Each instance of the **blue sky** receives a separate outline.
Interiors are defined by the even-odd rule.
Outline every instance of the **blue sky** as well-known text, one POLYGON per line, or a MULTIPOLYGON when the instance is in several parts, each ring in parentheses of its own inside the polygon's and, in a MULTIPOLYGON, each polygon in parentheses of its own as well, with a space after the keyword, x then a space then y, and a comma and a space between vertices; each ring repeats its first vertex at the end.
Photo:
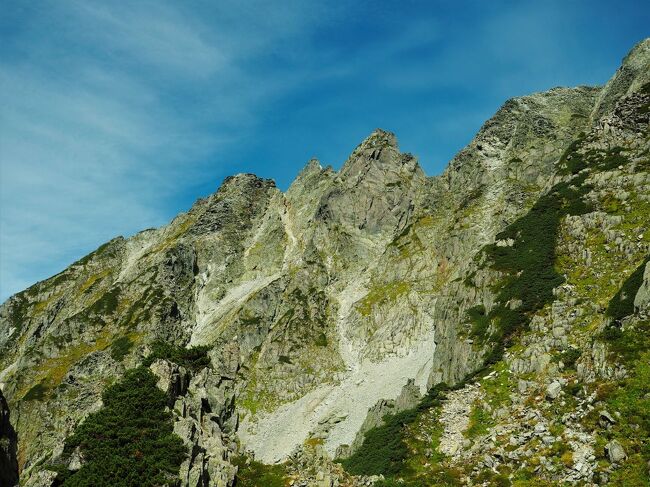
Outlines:
POLYGON ((605 83, 631 47, 650 33, 650 8, 645 1, 552 1, 536 2, 472 1, 319 2, 307 0, 277 2, 253 1, 104 2, 90 0, 46 2, 3 1, 0 11, 0 300, 58 271, 112 237, 163 224, 179 212, 187 210, 195 199, 213 192, 227 174, 251 172, 274 179, 283 190, 311 156, 338 168, 352 149, 377 126, 396 132, 402 149, 416 154, 428 174, 437 174, 507 98, 553 87, 605 83))

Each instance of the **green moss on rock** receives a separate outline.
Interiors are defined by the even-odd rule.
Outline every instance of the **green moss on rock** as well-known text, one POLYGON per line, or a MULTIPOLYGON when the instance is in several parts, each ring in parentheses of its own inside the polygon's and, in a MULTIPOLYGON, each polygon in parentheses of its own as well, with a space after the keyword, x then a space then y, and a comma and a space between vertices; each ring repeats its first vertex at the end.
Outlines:
POLYGON ((232 463, 239 468, 236 477, 236 485, 239 487, 285 487, 286 484, 285 480, 288 474, 285 465, 270 465, 264 464, 243 456, 238 456, 233 459, 232 463))

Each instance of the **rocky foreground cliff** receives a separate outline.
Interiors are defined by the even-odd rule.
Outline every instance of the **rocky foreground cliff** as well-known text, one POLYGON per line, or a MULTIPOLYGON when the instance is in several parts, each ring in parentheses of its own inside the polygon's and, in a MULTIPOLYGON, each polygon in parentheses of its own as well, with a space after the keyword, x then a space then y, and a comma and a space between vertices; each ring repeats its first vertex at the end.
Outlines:
POLYGON ((21 485, 341 486, 376 485, 648 485, 650 450, 650 39, 634 47, 612 79, 603 87, 560 88, 507 101, 438 177, 426 177, 414 156, 400 152, 394 134, 377 129, 354 150, 338 172, 312 159, 284 194, 270 181, 246 173, 226 179, 218 190, 164 227, 112 240, 57 275, 15 295, 0 307, 0 387, 7 401, 0 397, 0 483, 12 486, 19 471, 21 485), (97 458, 125 473, 109 484, 97 458))

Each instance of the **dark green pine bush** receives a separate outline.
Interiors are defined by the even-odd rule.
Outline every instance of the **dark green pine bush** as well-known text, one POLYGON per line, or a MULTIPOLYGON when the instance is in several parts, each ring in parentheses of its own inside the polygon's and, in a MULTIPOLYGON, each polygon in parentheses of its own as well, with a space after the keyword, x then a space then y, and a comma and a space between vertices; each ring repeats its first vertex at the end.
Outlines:
POLYGON ((504 348, 510 345, 513 336, 528 325, 531 315, 553 301, 553 289, 564 282, 564 278, 555 270, 556 254, 556 245, 562 218, 568 215, 579 215, 590 211, 590 207, 583 201, 583 196, 592 188, 584 183, 586 175, 575 176, 571 181, 556 184, 550 191, 539 199, 527 214, 515 221, 497 236, 498 240, 513 239, 513 246, 499 246, 495 244, 486 246, 485 251, 494 269, 502 272, 505 276, 497 286, 497 303, 487 316, 482 316, 480 306, 470 309, 468 315, 473 324, 473 332, 479 336, 488 330, 489 323, 494 323, 496 331, 489 338, 493 345, 492 353, 487 359, 487 363, 494 363, 501 359, 504 348), (520 303, 513 308, 512 303, 520 303))
POLYGON ((471 336, 477 338, 482 341, 486 339, 490 324, 490 320, 483 305, 477 305, 467 310, 467 315, 471 322, 472 323, 471 336))
POLYGON ((416 418, 413 409, 393 415, 387 415, 384 419, 384 424, 370 430, 365 434, 363 446, 350 457, 342 461, 342 465, 351 475, 371 475, 375 474, 394 475, 400 472, 404 461, 409 453, 403 437, 404 426, 412 422, 416 418))
POLYGON ((69 455, 79 446, 85 462, 81 469, 76 472, 59 472, 57 484, 66 487, 152 487, 172 484, 187 453, 181 439, 174 434, 171 413, 165 410, 167 397, 156 385, 158 379, 144 366, 127 371, 122 381, 106 389, 103 395, 103 407, 88 417, 66 441, 65 452, 69 455))
POLYGON ((110 351, 111 357, 118 362, 122 360, 130 351, 133 346, 133 343, 130 338, 125 336, 126 337, 121 337, 116 340, 111 344, 110 351))
POLYGON ((197 346, 189 348, 174 345, 160 341, 152 343, 152 351, 143 362, 143 365, 147 367, 153 363, 157 359, 163 359, 168 360, 184 367, 189 370, 196 371, 200 370, 205 367, 209 366, 210 360, 206 353, 211 349, 207 346, 197 346))
MULTIPOLYGON (((421 413, 440 404, 439 399, 440 394, 448 388, 444 383, 434 386, 415 408, 409 409, 393 415, 389 414, 383 417, 383 424, 369 430, 364 436, 363 444, 353 455, 340 461, 347 472, 354 475, 378 475, 393 476, 404 473, 405 461, 410 453, 405 440, 406 426, 413 423, 421 413)), ((384 485, 394 485, 390 483, 384 485)))

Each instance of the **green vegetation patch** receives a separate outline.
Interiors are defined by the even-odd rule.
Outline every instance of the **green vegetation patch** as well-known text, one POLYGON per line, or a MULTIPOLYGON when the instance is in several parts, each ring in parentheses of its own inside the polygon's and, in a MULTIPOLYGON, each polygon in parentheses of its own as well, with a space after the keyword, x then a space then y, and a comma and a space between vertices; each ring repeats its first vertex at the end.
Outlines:
POLYGON ((586 134, 581 134, 567 149, 559 161, 558 165, 560 174, 569 175, 576 175, 585 169, 590 168, 606 171, 615 169, 620 166, 624 166, 630 163, 630 159, 624 154, 625 149, 621 147, 615 147, 604 150, 591 149, 587 150, 582 155, 579 151, 586 141, 586 134))
POLYGON ((167 360, 184 367, 189 370, 197 371, 210 365, 210 358, 206 355, 210 348, 209 346, 198 346, 187 348, 160 341, 156 341, 151 346, 152 351, 143 362, 144 367, 150 366, 155 360, 160 359, 167 360))
POLYGON ((340 461, 345 469, 353 475, 381 475, 393 476, 403 472, 405 468, 405 462, 409 456, 409 450, 406 440, 407 427, 416 421, 420 413, 440 404, 438 399, 441 392, 447 388, 443 383, 434 387, 423 399, 417 407, 391 415, 386 415, 383 419, 383 424, 369 430, 364 436, 364 441, 360 448, 350 457, 340 461))
POLYGON ((396 281, 372 287, 366 296, 358 302, 357 306, 358 312, 364 316, 370 315, 375 305, 382 303, 394 301, 401 295, 409 292, 411 288, 411 284, 405 281, 396 281))
POLYGON ((23 398, 24 401, 42 401, 45 397, 49 389, 45 384, 41 383, 37 383, 32 387, 28 391, 23 398))
MULTIPOLYGON (((603 433, 598 425, 593 427, 600 433, 598 440, 596 453, 602 457, 606 456, 603 447, 606 442, 613 438, 621 442, 625 449, 628 458, 622 463, 620 468, 614 471, 610 479, 611 485, 631 486, 647 485, 648 475, 647 470, 650 459, 650 351, 648 351, 648 339, 644 339, 643 344, 646 348, 642 350, 640 345, 638 358, 630 362, 626 362, 631 372, 629 376, 621 381, 602 385, 600 389, 600 396, 606 404, 606 409, 617 413, 617 423, 613 425, 609 431, 603 433)), ((650 327, 646 326, 645 330, 633 334, 640 337, 643 333, 647 336, 650 327)))
POLYGON ((488 336, 489 329, 491 322, 487 312, 483 305, 477 305, 467 310, 467 315, 472 325, 470 336, 479 339, 482 343, 488 336))
POLYGON ((327 347, 328 343, 327 336, 322 332, 317 336, 315 344, 320 347, 327 347))
POLYGON ((434 484, 431 483, 432 479, 428 477, 427 479, 398 480, 391 478, 385 479, 374 483, 372 487, 420 487, 443 486, 451 486, 462 485, 455 476, 448 474, 443 476, 436 478, 434 484))
POLYGON ((157 379, 147 368, 139 367, 127 372, 121 381, 106 389, 102 397, 104 405, 100 410, 90 415, 66 441, 64 453, 69 456, 76 448, 80 449, 85 462, 79 471, 69 472, 56 467, 52 470, 58 471, 57 484, 64 487, 152 487, 175 484, 179 468, 187 453, 181 439, 173 433, 173 424, 171 413, 165 409, 168 397, 156 387, 157 379))
POLYGON ((577 139, 571 143, 559 160, 560 173, 565 174, 576 174, 587 167, 585 159, 577 152, 585 141, 586 135, 584 132, 579 135, 577 139))
POLYGON ((236 483, 237 487, 285 487, 286 484, 285 479, 287 476, 286 466, 282 464, 276 465, 268 465, 255 461, 244 456, 237 456, 231 462, 239 468, 236 476, 236 483))
POLYGON ((151 286, 146 289, 141 298, 131 304, 127 303, 126 312, 123 313, 120 320, 120 326, 133 327, 142 322, 147 322, 151 320, 153 310, 157 308, 168 308, 173 306, 173 301, 170 297, 165 295, 163 288, 159 286, 151 286))
POLYGON ((624 447, 628 458, 612 474, 610 479, 611 485, 632 486, 647 484, 647 467, 650 461, 650 319, 626 324, 624 328, 615 322, 611 323, 604 331, 600 338, 607 341, 609 348, 625 366, 629 373, 623 380, 600 383, 597 389, 597 398, 604 403, 603 409, 616 414, 617 422, 604 432, 598 424, 598 414, 600 409, 594 410, 584 421, 598 434, 597 438, 596 453, 605 459, 604 445, 611 439, 617 439, 624 447))
POLYGON ((116 361, 120 362, 129 353, 133 346, 133 342, 131 340, 128 336, 124 336, 119 338, 112 343, 110 347, 110 353, 112 358, 116 361))
POLYGON ((489 427, 493 426, 494 422, 491 415, 484 407, 479 404, 475 404, 472 409, 469 416, 469 425, 467 429, 464 433, 464 437, 471 439, 488 434, 489 427))
POLYGON ((627 326, 624 331, 619 324, 615 322, 609 324, 603 331, 600 337, 603 341, 607 342, 609 349, 625 362, 629 364, 638 359, 642 352, 650 349, 650 321, 646 320, 627 326))
POLYGON ((119 287, 114 287, 105 293, 96 301, 89 307, 88 311, 101 315, 109 315, 113 313, 117 310, 118 304, 118 299, 120 292, 119 287))
POLYGON ((583 353, 580 350, 574 347, 569 347, 553 357, 553 362, 562 362, 567 369, 574 369, 577 361, 583 353))
POLYGON ((489 364, 496 363, 501 357, 504 349, 511 344, 512 338, 518 331, 526 328, 532 315, 553 300, 553 289, 564 282, 564 278, 555 270, 556 256, 556 242, 558 238, 562 219, 568 215, 580 215, 588 212, 592 209, 583 201, 583 197, 592 187, 584 183, 587 175, 580 175, 567 182, 558 183, 546 194, 539 198, 528 213, 509 225, 504 231, 497 235, 497 240, 513 240, 512 246, 487 245, 484 250, 491 262, 492 268, 501 272, 505 276, 494 289, 498 292, 496 305, 486 316, 483 307, 474 307, 467 312, 472 325, 472 332, 481 339, 493 323, 494 332, 487 338, 495 345, 487 360, 489 364))

